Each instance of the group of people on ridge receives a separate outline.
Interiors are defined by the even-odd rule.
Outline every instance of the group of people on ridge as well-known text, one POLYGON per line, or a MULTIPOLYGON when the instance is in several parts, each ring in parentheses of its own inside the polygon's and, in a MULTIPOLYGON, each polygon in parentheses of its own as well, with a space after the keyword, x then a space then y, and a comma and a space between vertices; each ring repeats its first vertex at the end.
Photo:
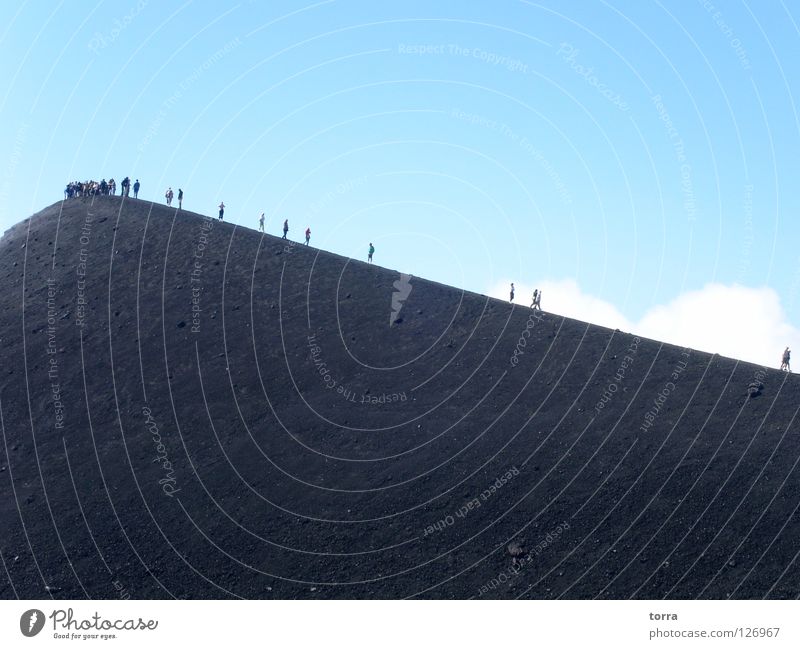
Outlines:
MULTIPOLYGON (((76 181, 68 183, 64 191, 65 198, 81 197, 99 195, 116 195, 116 183, 113 178, 107 182, 104 178, 101 182, 91 181, 76 181)), ((128 196, 131 188, 130 179, 126 176, 121 184, 121 196, 128 196)), ((171 206, 175 194, 169 186, 165 193, 166 206, 171 206)), ((177 197, 179 210, 182 209, 182 202, 184 195, 183 190, 179 187, 177 197)), ((312 230, 308 226, 305 231, 305 240, 304 245, 309 245, 312 230)), ((284 219, 283 228, 283 239, 287 239, 287 235, 289 230, 288 219, 284 219)), ((138 192, 140 188, 140 183, 138 179, 133 183, 134 198, 138 198, 138 192)), ((265 215, 262 211, 259 220, 259 231, 264 232, 265 215)), ((368 263, 372 263, 372 257, 375 250, 374 246, 370 242, 368 253, 368 263)), ((218 218, 223 221, 225 205, 222 201, 219 206, 218 218)))
MULTIPOLYGON (((174 192, 170 186, 165 193, 165 197, 167 206, 171 206, 174 196, 174 192)), ((179 188, 178 193, 178 209, 180 210, 182 207, 183 194, 183 190, 179 188)))
MULTIPOLYGON (((780 367, 780 371, 791 372, 790 363, 791 349, 787 346, 782 355, 782 359, 780 367)), ((530 308, 536 310, 541 310, 541 302, 542 292, 535 288, 532 298, 532 302, 530 308)), ((510 302, 514 303, 515 291, 514 283, 511 283, 510 288, 510 302)))
MULTIPOLYGON (((101 195, 116 195, 117 186, 113 178, 107 181, 103 179, 99 182, 91 180, 69 182, 64 191, 65 199, 101 195)), ((121 196, 129 196, 131 187, 133 188, 134 198, 138 198, 140 183, 138 179, 131 185, 130 179, 126 176, 121 183, 121 196)), ((790 349, 787 345, 782 355, 780 370, 790 372, 790 349)), ((541 311, 541 303, 542 291, 534 289, 530 309, 541 311)), ((171 207, 174 194, 170 186, 165 193, 166 205, 171 207)), ((368 250, 367 263, 372 264, 375 246, 370 241, 368 250)), ((282 239, 287 239, 289 228, 288 219, 284 219, 282 239)), ((178 203, 178 210, 182 209, 183 191, 180 187, 177 194, 178 203)), ((262 211, 259 220, 259 231, 264 232, 265 215, 262 211)), ((225 205, 222 201, 219 206, 218 218, 223 221, 225 205)), ((310 243, 311 230, 308 226, 305 231, 305 239, 304 246, 310 243)), ((514 282, 510 286, 510 302, 514 302, 515 292, 514 282)))
MULTIPOLYGON (((541 311, 541 301, 542 291, 535 289, 532 296, 532 302, 530 308, 532 309, 541 311)), ((513 303, 515 295, 515 289, 513 281, 510 286, 510 302, 513 303)))
MULTIPOLYGON (((282 239, 286 239, 289 231, 289 224, 288 219, 284 219, 282 231, 283 231, 282 239)), ((263 233, 265 230, 265 215, 263 211, 259 218, 259 231, 263 233)), ((368 252, 368 263, 372 263, 373 255, 375 251, 374 245, 370 241, 368 252)), ((309 245, 311 234, 311 228, 307 227, 305 231, 305 238, 304 245, 309 245)), ((222 218, 222 208, 225 206, 221 204, 220 219, 222 218)))
MULTIPOLYGON (((93 180, 69 182, 66 186, 64 192, 65 199, 102 195, 116 195, 117 184, 113 178, 107 181, 104 179, 98 182, 93 180)), ((121 183, 121 196, 128 196, 130 191, 131 186, 130 179, 126 176, 121 183)), ((138 198, 138 192, 140 185, 138 178, 133 185, 134 194, 134 198, 138 198)))
MULTIPOLYGON (((287 236, 289 229, 288 219, 285 219, 283 225, 283 234, 282 239, 287 239, 287 236)), ((310 241, 311 231, 310 227, 307 227, 305 233, 305 241, 304 245, 308 245, 310 241)), ((262 211, 259 221, 259 230, 264 233, 264 214, 262 211)))

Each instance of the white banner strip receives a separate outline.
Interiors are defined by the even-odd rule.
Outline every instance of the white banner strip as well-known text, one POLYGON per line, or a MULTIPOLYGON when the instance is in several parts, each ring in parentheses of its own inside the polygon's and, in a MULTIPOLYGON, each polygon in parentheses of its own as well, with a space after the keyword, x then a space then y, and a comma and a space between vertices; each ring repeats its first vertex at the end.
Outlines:
POLYGON ((128 601, 0 601, 0 641, 3 647, 90 644, 97 641, 117 647, 164 647, 209 646, 218 647, 283 646, 321 648, 371 649, 446 646, 460 649, 496 647, 534 647, 549 646, 635 648, 646 646, 691 646, 800 647, 797 623, 800 606, 797 602, 641 601, 632 602, 476 601, 179 601, 128 601))

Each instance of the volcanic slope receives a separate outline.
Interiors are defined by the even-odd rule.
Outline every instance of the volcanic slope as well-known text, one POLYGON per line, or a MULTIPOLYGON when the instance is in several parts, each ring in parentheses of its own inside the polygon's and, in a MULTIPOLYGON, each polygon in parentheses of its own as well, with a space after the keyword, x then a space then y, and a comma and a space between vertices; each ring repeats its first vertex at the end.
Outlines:
POLYGON ((791 375, 531 310, 286 241, 189 212, 115 196, 57 203, 6 231, 1 243, 0 486, 0 596, 7 598, 515 598, 793 598, 800 595, 798 378, 791 375))

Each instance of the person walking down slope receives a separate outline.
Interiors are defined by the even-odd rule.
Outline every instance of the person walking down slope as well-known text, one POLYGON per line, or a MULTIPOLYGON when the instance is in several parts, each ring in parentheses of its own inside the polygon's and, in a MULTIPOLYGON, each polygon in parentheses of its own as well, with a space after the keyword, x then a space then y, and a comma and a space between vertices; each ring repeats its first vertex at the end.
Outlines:
POLYGON ((782 357, 782 362, 780 368, 782 371, 791 372, 790 367, 790 348, 787 346, 784 351, 782 357))
POLYGON ((375 249, 372 243, 370 242, 369 246, 368 255, 368 263, 370 263, 371 264, 373 260, 373 256, 375 249))
POLYGON ((510 286, 510 302, 514 303, 513 302, 515 293, 514 285, 513 281, 510 286))
POLYGON ((283 226, 283 234, 282 238, 287 240, 287 235, 289 228, 288 223, 288 219, 285 219, 283 226))
POLYGON ((264 213, 263 211, 260 216, 259 223, 259 230, 264 233, 264 222, 265 218, 264 213))
POLYGON ((310 227, 307 227, 306 231, 305 232, 305 244, 303 244, 307 246, 309 244, 311 233, 310 227))
POLYGON ((134 198, 138 198, 138 192, 140 188, 140 183, 138 179, 134 183, 133 187, 134 193, 134 198))
POLYGON ((171 206, 171 202, 174 195, 172 190, 170 186, 166 192, 165 194, 166 202, 167 206, 171 206))
POLYGON ((178 209, 180 210, 182 207, 183 192, 181 188, 179 188, 178 194, 178 198, 179 204, 178 209))
POLYGON ((219 206, 219 220, 223 220, 224 212, 225 207, 224 202, 221 202, 219 206))

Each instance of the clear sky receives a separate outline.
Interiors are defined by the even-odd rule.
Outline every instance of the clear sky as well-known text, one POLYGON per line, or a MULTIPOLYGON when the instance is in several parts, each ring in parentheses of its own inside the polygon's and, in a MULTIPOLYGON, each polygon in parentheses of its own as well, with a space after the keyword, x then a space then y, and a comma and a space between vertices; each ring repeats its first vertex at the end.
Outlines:
POLYGON ((59 199, 69 179, 140 178, 140 198, 162 202, 166 187, 185 190, 185 208, 211 215, 224 200, 227 220, 254 229, 263 210, 273 235, 288 217, 292 239, 311 226, 313 245, 362 259, 372 241, 377 264, 505 299, 509 281, 517 282, 517 301, 527 304, 533 286, 544 288, 543 309, 729 355, 777 366, 783 346, 800 344, 800 262, 798 208, 800 125, 794 94, 800 80, 800 8, 796 3, 725 0, 533 2, 515 0, 188 2, 122 0, 110 3, 39 1, 0 4, 0 120, 0 217, 2 230, 59 199))

